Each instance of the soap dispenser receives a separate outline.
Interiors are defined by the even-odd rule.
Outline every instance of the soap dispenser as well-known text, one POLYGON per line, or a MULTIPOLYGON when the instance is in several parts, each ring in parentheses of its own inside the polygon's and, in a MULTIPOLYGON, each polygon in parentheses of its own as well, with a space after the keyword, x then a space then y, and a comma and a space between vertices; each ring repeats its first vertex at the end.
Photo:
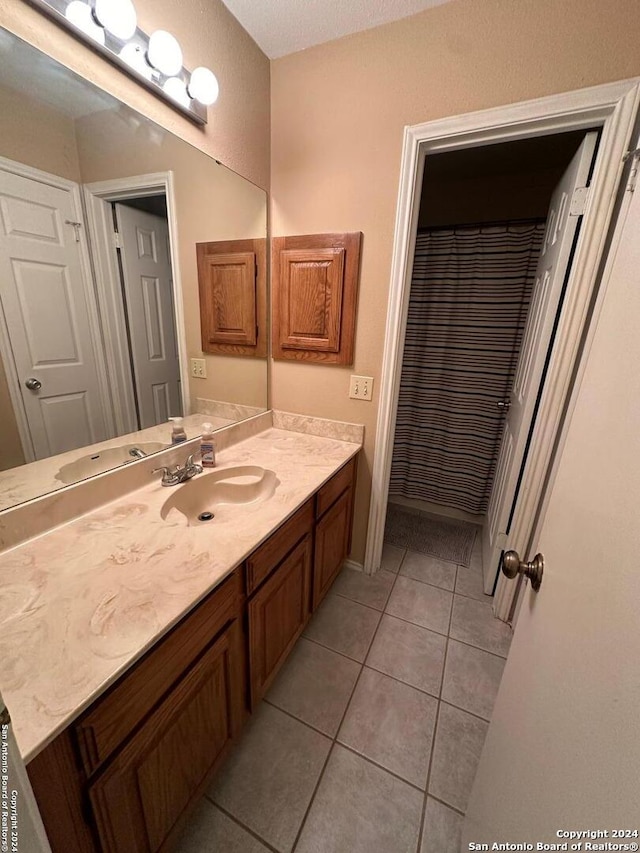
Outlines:
POLYGON ((202 426, 202 431, 200 448, 201 450, 201 466, 211 468, 215 467, 216 462, 215 457, 215 446, 213 438, 213 425, 209 423, 204 423, 202 426))
POLYGON ((183 424, 183 417, 170 417, 168 420, 172 423, 171 444, 178 444, 187 440, 187 436, 183 424))

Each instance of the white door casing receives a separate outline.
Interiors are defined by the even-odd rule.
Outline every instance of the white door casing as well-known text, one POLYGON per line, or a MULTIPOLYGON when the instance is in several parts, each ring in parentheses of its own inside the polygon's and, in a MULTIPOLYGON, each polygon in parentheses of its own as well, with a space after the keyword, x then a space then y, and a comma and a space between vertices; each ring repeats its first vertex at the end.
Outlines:
POLYGON ((572 200, 587 184, 597 144, 597 132, 591 132, 586 136, 554 190, 548 209, 545 234, 538 261, 533 289, 517 367, 509 401, 510 407, 505 420, 493 486, 483 526, 483 546, 484 592, 492 594, 502 552, 507 542, 508 526, 539 389, 544 377, 544 367, 552 340, 555 321, 560 306, 563 288, 582 214, 580 207, 573 209, 572 200))
POLYGON ((11 374, 14 406, 23 417, 18 417, 28 451, 28 459, 39 459, 109 438, 113 434, 86 246, 78 185, 4 160, 0 165, 0 293, 8 346, 4 350, 7 372, 11 374), (39 390, 28 390, 24 384, 31 377, 42 383, 39 390))
POLYGON ((598 843, 638 843, 639 838, 612 838, 612 830, 638 830, 640 747, 638 716, 640 701, 638 606, 640 599, 640 573, 637 566, 640 532, 637 509, 640 498, 640 337, 637 332, 640 302, 637 280, 640 264, 640 191, 625 194, 561 438, 553 482, 527 558, 540 549, 546 561, 540 593, 526 590, 465 819, 462 850, 471 842, 564 842, 558 830, 602 829, 610 834, 598 843))
MULTIPOLYGON (((615 201, 615 196, 640 99, 640 81, 636 78, 430 122, 405 128, 380 391, 380 404, 376 430, 365 569, 370 574, 380 567, 406 319, 425 154, 566 131, 603 128, 581 235, 580 247, 573 260, 571 288, 568 289, 538 414, 538 425, 529 449, 525 484, 512 521, 511 541, 522 549, 529 540, 534 517, 546 482, 548 466, 573 373, 582 331, 589 317, 590 302, 615 201)), ((495 611, 502 619, 509 619, 517 583, 499 576, 495 599, 495 611)))
POLYGON ((141 429, 165 422, 169 416, 181 415, 180 370, 174 312, 168 226, 164 218, 121 204, 115 204, 116 209, 131 349, 132 363, 141 429))

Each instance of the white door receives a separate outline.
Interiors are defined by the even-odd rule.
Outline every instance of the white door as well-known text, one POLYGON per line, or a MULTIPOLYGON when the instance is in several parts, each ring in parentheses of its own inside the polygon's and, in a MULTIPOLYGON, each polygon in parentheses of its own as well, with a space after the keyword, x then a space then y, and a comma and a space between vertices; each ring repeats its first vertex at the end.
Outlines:
POLYGON ((0 295, 14 363, 5 367, 17 376, 35 457, 39 459, 109 438, 98 378, 99 343, 94 345, 90 306, 91 284, 82 253, 84 234, 77 187, 62 188, 0 169, 0 295))
MULTIPOLYGON (((594 843, 639 844, 639 837, 613 838, 613 830, 640 830, 640 571, 637 566, 640 549, 640 341, 638 326, 640 315, 640 189, 627 194, 607 264, 593 338, 587 350, 585 370, 574 397, 575 404, 535 549, 544 553, 545 569, 540 593, 526 591, 465 820, 463 850, 472 842, 565 842, 556 832, 567 830, 604 830, 610 834, 594 843)), ((586 851, 584 838, 580 847, 567 849, 586 851)))
POLYGON ((554 326, 581 214, 572 212, 572 200, 576 189, 586 186, 597 142, 597 132, 587 134, 553 193, 547 217, 546 231, 539 258, 529 311, 500 447, 492 491, 485 520, 483 535, 484 550, 483 559, 485 593, 491 594, 509 526, 512 507, 517 491, 518 480, 548 352, 552 339, 554 326))
POLYGON ((134 381, 140 418, 140 429, 168 421, 168 417, 182 414, 180 383, 180 370, 174 312, 168 228, 167 221, 161 217, 119 204, 115 204, 120 242, 126 306, 131 344, 134 381))

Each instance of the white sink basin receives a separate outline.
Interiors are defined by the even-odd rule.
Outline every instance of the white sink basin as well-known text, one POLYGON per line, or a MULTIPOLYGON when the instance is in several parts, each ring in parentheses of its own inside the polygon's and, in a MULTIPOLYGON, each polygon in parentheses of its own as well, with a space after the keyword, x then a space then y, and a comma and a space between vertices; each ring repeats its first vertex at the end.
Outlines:
POLYGON ((237 466, 198 475, 186 483, 177 487, 164 503, 161 509, 161 516, 165 521, 179 513, 186 519, 188 525, 202 524, 213 520, 216 507, 227 504, 244 505, 269 499, 274 493, 279 483, 274 471, 257 466, 237 466))
POLYGON ((80 458, 63 466, 56 475, 56 479, 65 484, 71 484, 119 466, 129 462, 135 461, 136 457, 130 455, 130 451, 135 448, 139 449, 146 455, 165 449, 167 445, 160 442, 147 442, 145 443, 131 443, 110 448, 80 458))

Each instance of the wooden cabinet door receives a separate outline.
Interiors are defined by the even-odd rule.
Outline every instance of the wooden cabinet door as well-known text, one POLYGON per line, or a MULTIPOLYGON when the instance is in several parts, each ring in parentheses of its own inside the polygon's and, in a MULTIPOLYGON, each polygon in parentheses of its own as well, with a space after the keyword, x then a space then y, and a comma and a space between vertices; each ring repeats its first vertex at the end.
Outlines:
POLYGON ((312 549, 311 538, 308 534, 294 549, 251 600, 248 607, 250 651, 251 693, 252 708, 261 699, 307 623, 310 613, 310 589, 312 549))
POLYGON ((342 495, 318 522, 316 528, 314 564, 313 610, 320 604, 338 573, 349 549, 349 538, 351 519, 352 489, 348 489, 342 495))
POLYGON ((180 817, 188 806, 203 790, 213 769, 238 731, 242 714, 241 668, 242 663, 240 627, 237 620, 200 659, 100 777, 91 785, 89 792, 102 849, 106 853, 153 853, 164 849, 180 817))

